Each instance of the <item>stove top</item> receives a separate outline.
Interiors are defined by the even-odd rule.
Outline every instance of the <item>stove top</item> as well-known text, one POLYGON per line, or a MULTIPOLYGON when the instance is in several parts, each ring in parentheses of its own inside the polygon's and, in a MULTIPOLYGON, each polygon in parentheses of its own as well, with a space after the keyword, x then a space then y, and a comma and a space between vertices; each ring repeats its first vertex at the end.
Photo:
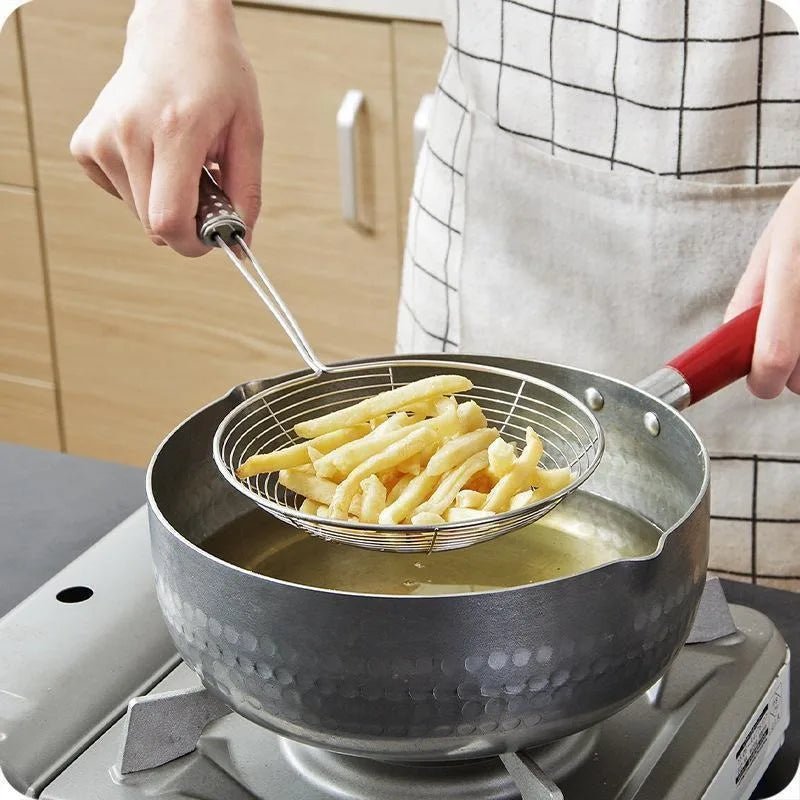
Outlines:
POLYGON ((145 517, 139 511, 0 621, 0 651, 12 657, 0 660, 0 768, 16 791, 50 800, 134 800, 139 797, 178 800, 378 800, 518 800, 653 800, 747 800, 782 741, 789 717, 788 649, 769 618, 750 608, 726 605, 717 581, 710 582, 690 640, 663 678, 647 693, 600 725, 542 748, 488 759, 446 764, 391 763, 334 754, 282 738, 227 710, 204 691, 196 675, 177 659, 155 603, 145 517))

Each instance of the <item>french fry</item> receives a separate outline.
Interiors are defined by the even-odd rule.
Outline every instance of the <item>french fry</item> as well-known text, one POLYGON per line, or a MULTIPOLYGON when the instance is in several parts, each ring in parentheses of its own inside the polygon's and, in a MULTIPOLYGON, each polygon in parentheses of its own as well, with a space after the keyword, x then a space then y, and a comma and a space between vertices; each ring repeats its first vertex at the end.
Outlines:
POLYGON ((442 398, 430 398, 430 399, 414 403, 403 408, 402 411, 421 418, 433 416, 437 415, 436 403, 442 398))
POLYGON ((497 481, 511 471, 517 456, 515 444, 499 438, 492 442, 488 449, 489 463, 489 474, 497 481))
POLYGON ((331 481, 320 477, 303 473, 295 469, 281 470, 279 474, 279 483, 297 494, 320 504, 329 505, 333 498, 337 485, 331 481))
POLYGON ((416 513, 426 512, 441 515, 452 505, 458 492, 473 475, 488 466, 488 457, 485 450, 468 457, 463 463, 446 474, 429 499, 416 509, 416 513))
POLYGON ((418 475, 428 464, 437 451, 438 446, 438 442, 429 446, 424 450, 417 454, 407 461, 398 465, 397 469, 404 474, 418 475))
POLYGON ((318 418, 298 423, 294 428, 296 434, 304 438, 313 438, 338 429, 359 424, 379 416, 408 406, 417 402, 441 395, 469 391, 473 385, 466 377, 455 375, 440 375, 425 378, 395 389, 387 391, 361 401, 352 406, 326 414, 318 418))
POLYGON ((541 441, 530 426, 526 432, 526 445, 510 472, 503 476, 491 490, 484 506, 484 510, 495 512, 499 512, 506 509, 513 495, 531 487, 534 478, 538 471, 538 463, 543 451, 543 446, 541 441))
POLYGON ((530 489, 527 489, 512 496, 509 502, 509 510, 517 510, 532 504, 536 498, 534 496, 534 491, 530 489))
POLYGON ((456 410, 457 412, 458 404, 457 399, 449 395, 433 399, 434 413, 436 415, 444 414, 452 410, 456 410))
POLYGON ((382 424, 388 420, 388 415, 384 414, 374 418, 369 421, 369 425, 372 430, 375 430, 378 426, 382 424))
POLYGON ((418 428, 387 447, 383 451, 372 456, 354 468, 341 483, 337 486, 330 504, 330 516, 334 519, 344 519, 352 498, 357 491, 361 481, 370 475, 386 470, 395 466, 426 447, 436 439, 436 435, 431 428, 418 428))
POLYGON ((445 521, 443 517, 437 514, 426 512, 416 512, 411 518, 411 523, 416 526, 427 527, 434 527, 445 523, 445 521))
MULTIPOLYGON (((457 436, 444 444, 431 456, 426 468, 431 474, 442 475, 463 463, 471 456, 481 451, 485 451, 499 435, 498 430, 491 428, 482 428, 457 436)), ((489 462, 487 457, 487 467, 489 462)))
POLYGON ((431 475, 423 471, 420 475, 413 477, 400 493, 384 510, 379 517, 379 525, 396 525, 408 518, 423 501, 427 499, 439 480, 439 476, 431 475))
POLYGON ((484 505, 488 495, 485 493, 463 489, 456 494, 456 507, 460 508, 479 509, 484 505))
POLYGON ((387 505, 393 503, 397 499, 410 483, 414 476, 410 475, 404 475, 396 482, 387 495, 387 505))
POLYGON ((466 483, 464 488, 473 491, 488 495, 496 483, 486 469, 477 473, 466 483))
POLYGON ((572 473, 568 468, 550 469, 538 468, 532 482, 536 488, 535 497, 537 500, 546 498, 555 494, 569 484, 572 479, 572 473))
POLYGON ((482 428, 487 426, 487 421, 483 412, 475 401, 470 400, 458 405, 457 411, 459 422, 460 432, 465 433, 482 428))
POLYGON ((320 505, 320 504, 308 498, 305 498, 302 503, 299 509, 300 512, 311 515, 315 515, 320 505))
POLYGON ((381 482, 386 488, 388 493, 392 489, 404 474, 396 467, 378 474, 378 477, 381 482))
POLYGON ((387 493, 386 488, 381 482, 376 475, 373 474, 361 482, 362 496, 359 518, 361 522, 370 523, 376 523, 380 513, 386 505, 386 499, 387 493))
POLYGON ((328 518, 329 514, 329 507, 326 505, 319 505, 316 511, 316 516, 320 518, 328 518))
POLYGON ((408 415, 401 413, 388 418, 371 432, 355 441, 345 443, 340 447, 327 453, 324 457, 315 462, 317 473, 322 477, 334 479, 343 477, 353 470, 356 466, 371 456, 381 451, 391 444, 403 438, 407 432, 405 428, 410 425, 411 419, 408 415))
POLYGON ((493 516, 493 512, 488 512, 482 509, 477 509, 454 507, 450 507, 445 513, 444 518, 447 523, 478 519, 486 517, 493 516))
POLYGON ((308 453, 308 448, 312 447, 322 453, 327 453, 368 433, 370 429, 368 424, 360 424, 355 426, 342 428, 308 441, 268 453, 254 455, 247 459, 236 471, 236 476, 241 480, 261 473, 293 468, 309 463, 311 459, 308 453))
MULTIPOLYGON (((302 472, 298 469, 280 470, 279 475, 279 483, 291 491, 311 501, 327 506, 332 502, 337 486, 334 482, 302 472)), ((360 509, 360 500, 354 493, 349 506, 350 513, 357 513, 360 509)))

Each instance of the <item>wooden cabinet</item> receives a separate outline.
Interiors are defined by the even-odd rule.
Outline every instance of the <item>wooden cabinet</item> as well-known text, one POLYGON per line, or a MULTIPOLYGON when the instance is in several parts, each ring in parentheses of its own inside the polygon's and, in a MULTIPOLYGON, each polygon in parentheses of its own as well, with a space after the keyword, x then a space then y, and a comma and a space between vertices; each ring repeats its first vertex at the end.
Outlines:
POLYGON ((12 15, 1 28, 0 35, 0 183, 31 187, 33 183, 33 176, 27 124, 27 116, 18 37, 17 15, 12 15))
POLYGON ((394 62, 396 81, 397 144, 398 150, 398 202, 403 236, 405 236, 408 201, 412 190, 415 164, 414 119, 423 97, 434 92, 437 84, 437 77, 445 54, 446 42, 443 29, 440 25, 408 22, 393 22, 394 62))
MULTIPOLYGON (((119 62, 130 3, 123 0, 38 0, 23 9, 23 29, 53 311, 65 440, 67 451, 137 464, 145 463, 160 439, 184 416, 238 382, 295 368, 301 364, 276 324, 221 253, 190 261, 149 243, 125 207, 91 185, 71 159, 67 145, 75 127, 119 62)), ((323 358, 336 359, 392 350, 398 281, 398 230, 390 24, 240 7, 238 24, 259 76, 265 122, 264 206, 255 241, 256 251, 323 358), (359 88, 367 95, 360 166, 368 180, 374 232, 358 231, 341 221, 335 121, 337 106, 348 89, 359 88)))
POLYGON ((53 449, 60 448, 56 392, 52 363, 45 279, 40 248, 36 201, 33 187, 33 177, 16 17, 12 15, 0 33, 0 229, 3 245, 3 256, 0 260, 0 440, 53 449))
POLYGON ((50 353, 50 338, 35 203, 32 189, 0 187, 0 229, 3 241, 3 257, 0 261, 0 296, 3 308, 0 317, 0 439, 51 449, 60 449, 56 394, 50 353))

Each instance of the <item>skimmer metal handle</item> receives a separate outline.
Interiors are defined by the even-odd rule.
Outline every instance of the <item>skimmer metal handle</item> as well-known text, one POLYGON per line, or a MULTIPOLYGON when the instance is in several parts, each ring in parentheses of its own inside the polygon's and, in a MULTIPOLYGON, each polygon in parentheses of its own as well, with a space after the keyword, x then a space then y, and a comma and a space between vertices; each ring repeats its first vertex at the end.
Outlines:
POLYGON ((296 320, 269 279, 245 241, 247 229, 244 222, 235 210, 230 200, 205 166, 200 176, 197 221, 198 237, 207 245, 221 248, 271 312, 292 342, 299 354, 312 371, 318 376, 326 371, 327 367, 316 355, 296 320), (250 265, 238 255, 234 247, 243 253, 250 265))

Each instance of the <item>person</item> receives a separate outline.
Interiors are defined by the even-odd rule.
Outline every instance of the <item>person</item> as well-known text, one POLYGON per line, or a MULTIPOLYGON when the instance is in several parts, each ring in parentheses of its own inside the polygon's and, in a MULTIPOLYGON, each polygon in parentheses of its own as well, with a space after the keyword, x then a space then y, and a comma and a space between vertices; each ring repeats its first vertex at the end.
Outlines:
MULTIPOLYGON (((787 567, 785 554, 792 552, 791 521, 800 519, 800 407, 794 397, 800 390, 800 43, 790 17, 766 0, 637 0, 447 0, 443 11, 448 43, 437 87, 432 121, 417 165, 409 219, 398 320, 398 350, 485 352, 560 362, 637 381, 720 322, 762 302, 748 389, 736 384, 688 412, 715 456, 713 513, 727 522, 712 537, 717 559, 729 573, 754 576, 757 558, 766 575, 800 573, 800 555, 787 567)), ((203 163, 218 162, 225 190, 251 230, 259 212, 262 134, 256 78, 238 36, 230 0, 137 0, 129 22, 122 63, 74 134, 71 151, 94 182, 129 205, 153 242, 194 257, 207 251, 194 232, 198 174, 203 163)))

